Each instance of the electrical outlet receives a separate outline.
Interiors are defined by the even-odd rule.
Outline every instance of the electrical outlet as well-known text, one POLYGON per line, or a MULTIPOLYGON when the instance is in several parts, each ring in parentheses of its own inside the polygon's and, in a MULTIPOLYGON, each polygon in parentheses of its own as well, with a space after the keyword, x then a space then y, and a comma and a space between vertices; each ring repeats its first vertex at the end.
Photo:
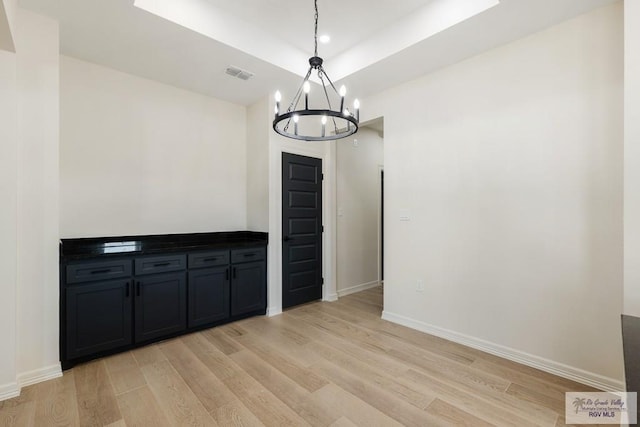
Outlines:
POLYGON ((416 291, 419 292, 423 292, 425 289, 425 284, 423 280, 417 280, 416 283, 416 291))

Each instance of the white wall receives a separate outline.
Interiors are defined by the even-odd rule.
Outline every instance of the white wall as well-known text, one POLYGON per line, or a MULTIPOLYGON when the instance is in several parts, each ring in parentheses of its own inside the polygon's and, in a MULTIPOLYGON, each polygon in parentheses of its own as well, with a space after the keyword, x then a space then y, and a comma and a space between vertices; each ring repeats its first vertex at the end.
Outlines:
POLYGON ((623 155, 623 59, 622 8, 619 2, 366 99, 363 103, 363 119, 385 116, 385 318, 444 336, 592 384, 610 388, 622 388, 622 351, 619 316, 622 310, 623 268, 622 177, 623 155), (409 210, 411 221, 399 222, 401 211, 409 210), (426 281, 425 292, 416 292, 416 280, 426 281))
POLYGON ((640 181, 640 2, 636 0, 625 0, 624 7, 625 81, 625 94, 624 179, 625 183, 624 198, 624 211, 625 237, 624 250, 625 256, 624 271, 625 275, 624 300, 624 314, 640 317, 640 192, 638 188, 640 181))
POLYGON ((61 237, 77 237, 241 230, 246 228, 247 195, 246 154, 246 108, 64 56, 61 60, 61 145, 60 149, 61 221, 61 237))
POLYGON ((269 102, 267 97, 247 108, 247 229, 253 231, 268 232, 269 228, 269 134, 271 130, 271 117, 268 110, 269 102))
POLYGON ((379 274, 378 261, 379 241, 380 183, 379 170, 383 163, 383 141, 379 133, 367 128, 361 128, 355 136, 336 141, 337 228, 337 291, 339 296, 358 291, 378 284, 379 274))
POLYGON ((58 163, 59 83, 58 25, 55 21, 18 8, 15 0, 5 0, 4 4, 15 45, 15 54, 0 52, 0 114, 1 121, 0 194, 3 203, 0 218, 2 237, 0 244, 0 287, 2 294, 0 305, 0 321, 2 325, 2 345, 0 349, 0 399, 16 395, 22 386, 60 375, 58 348, 58 163))
POLYGON ((18 157, 18 240, 17 289, 18 305, 17 309, 18 379, 22 384, 59 374, 59 356, 58 349, 59 331, 58 312, 59 284, 58 264, 59 214, 58 158, 59 140, 59 51, 58 22, 22 9, 16 9, 17 24, 14 36, 17 58, 17 134, 19 142, 18 157))
POLYGON ((2 205, 0 212, 0 292, 2 296, 0 300, 0 335, 2 339, 2 344, 0 352, 0 400, 5 393, 14 394, 17 386, 16 381, 16 307, 17 253, 17 147, 15 123, 16 119, 16 59, 14 54, 0 50, 0 108, 0 198, 2 205))

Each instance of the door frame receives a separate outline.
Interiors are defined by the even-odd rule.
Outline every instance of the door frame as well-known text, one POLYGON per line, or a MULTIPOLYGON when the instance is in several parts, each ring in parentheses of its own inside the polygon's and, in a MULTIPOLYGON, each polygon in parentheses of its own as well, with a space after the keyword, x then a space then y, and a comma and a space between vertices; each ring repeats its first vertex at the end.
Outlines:
POLYGON ((335 244, 335 208, 336 204, 335 195, 335 142, 309 143, 293 142, 281 137, 274 136, 270 138, 269 161, 270 166, 269 175, 269 234, 268 257, 268 282, 267 315, 274 316, 282 313, 282 165, 282 152, 316 158, 322 160, 322 172, 324 176, 322 187, 323 198, 322 207, 323 223, 325 232, 322 237, 322 269, 324 281, 322 295, 322 301, 337 301, 337 296, 335 279, 336 275, 335 244))

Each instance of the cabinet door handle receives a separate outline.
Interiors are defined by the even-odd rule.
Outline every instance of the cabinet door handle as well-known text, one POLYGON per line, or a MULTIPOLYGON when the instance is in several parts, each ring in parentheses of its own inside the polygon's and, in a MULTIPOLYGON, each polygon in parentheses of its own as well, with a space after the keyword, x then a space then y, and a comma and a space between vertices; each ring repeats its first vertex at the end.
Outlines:
POLYGON ((130 283, 128 282, 126 282, 126 297, 127 299, 130 295, 130 283))
POLYGON ((90 274, 100 274, 107 273, 111 272, 111 269, 103 269, 101 270, 92 270, 90 274))
POLYGON ((164 262, 160 263, 156 263, 155 262, 154 267, 163 267, 168 266, 172 263, 168 262, 164 262))
POLYGON ((227 267, 226 272, 226 279, 228 282, 229 278, 229 270, 227 267))
POLYGON ((236 276, 236 269, 237 271, 236 267, 233 267, 233 277, 235 280, 236 276))
POLYGON ((136 293, 138 297, 140 296, 141 292, 141 286, 139 280, 136 284, 136 293))

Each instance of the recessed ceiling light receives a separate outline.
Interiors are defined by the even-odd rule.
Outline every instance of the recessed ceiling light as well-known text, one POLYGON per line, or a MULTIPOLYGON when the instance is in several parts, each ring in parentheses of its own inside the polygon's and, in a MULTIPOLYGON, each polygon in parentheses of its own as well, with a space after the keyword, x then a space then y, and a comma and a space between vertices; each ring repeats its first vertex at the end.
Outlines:
POLYGON ((319 37, 319 41, 324 44, 325 44, 329 43, 331 39, 329 35, 324 34, 319 37))

